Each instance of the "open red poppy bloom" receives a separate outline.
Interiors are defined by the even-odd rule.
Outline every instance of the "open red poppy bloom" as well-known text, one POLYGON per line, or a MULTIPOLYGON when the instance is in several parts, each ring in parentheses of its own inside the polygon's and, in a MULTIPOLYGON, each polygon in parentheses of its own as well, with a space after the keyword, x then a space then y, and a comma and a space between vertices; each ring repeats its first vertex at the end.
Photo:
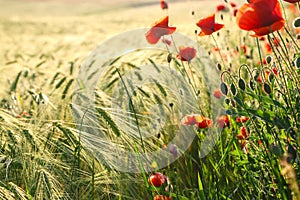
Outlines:
POLYGON ((257 37, 265 35, 281 29, 285 25, 285 21, 282 15, 282 11, 278 0, 250 0, 249 4, 247 3, 242 6, 239 10, 237 14, 236 21, 239 27, 244 30, 250 31, 254 31, 255 34, 251 36, 257 37))
POLYGON ((147 40, 150 44, 155 44, 159 41, 162 36, 172 34, 176 29, 176 27, 169 27, 168 24, 169 20, 168 16, 165 16, 165 17, 156 22, 151 28, 145 35, 147 40))
POLYGON ((211 14, 211 15, 205 18, 199 20, 197 24, 196 25, 201 28, 201 33, 200 31, 199 36, 211 35, 213 33, 219 30, 225 26, 222 24, 215 23, 215 14, 211 14))
POLYGON ((168 9, 168 3, 166 1, 162 0, 160 2, 161 9, 164 9, 162 10, 167 9, 168 9))
POLYGON ((150 185, 152 185, 156 187, 159 187, 165 183, 166 179, 164 175, 158 172, 154 173, 156 174, 151 175, 148 179, 149 186, 150 185))
POLYGON ((206 128, 210 128, 212 125, 212 120, 208 118, 206 118, 202 116, 202 120, 197 122, 196 127, 201 129, 206 128))
POLYGON ((240 123, 244 123, 248 121, 250 118, 246 116, 240 116, 242 117, 237 117, 236 120, 236 122, 240 123))
POLYGON ((300 2, 300 0, 283 0, 290 3, 295 3, 300 2))
POLYGON ((152 199, 155 200, 170 200, 173 198, 171 196, 157 195, 152 199))
POLYGON ((190 114, 192 115, 188 115, 184 117, 181 121, 182 124, 190 126, 191 125, 196 125, 197 128, 207 128, 211 127, 212 123, 212 120, 208 118, 205 118, 205 117, 198 114, 190 114))
POLYGON ((178 58, 183 61, 189 61, 193 59, 196 55, 196 49, 195 49, 191 47, 179 47, 179 54, 177 55, 177 59, 178 58))
POLYGON ((221 128, 225 128, 223 127, 229 126, 229 119, 227 115, 224 115, 217 117, 216 122, 219 126, 221 128))

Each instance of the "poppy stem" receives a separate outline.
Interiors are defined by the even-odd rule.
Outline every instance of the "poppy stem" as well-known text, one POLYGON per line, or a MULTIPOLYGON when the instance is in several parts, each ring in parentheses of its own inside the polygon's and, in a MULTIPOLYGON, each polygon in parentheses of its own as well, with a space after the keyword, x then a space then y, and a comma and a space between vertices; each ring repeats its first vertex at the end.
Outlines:
MULTIPOLYGON (((191 86, 195 94, 196 98, 198 97, 198 93, 194 85, 191 80, 191 78, 190 78, 188 73, 187 72, 185 68, 185 66, 182 60, 181 59, 181 64, 183 68, 185 74, 188 80, 188 82, 191 86)), ((179 54, 179 52, 173 37, 171 34, 171 39, 172 41, 177 54, 179 54)))
POLYGON ((132 100, 127 87, 121 74, 118 68, 116 68, 116 70, 120 78, 125 90, 127 95, 129 99, 129 104, 133 112, 134 116, 138 131, 141 141, 141 145, 144 152, 145 154, 145 149, 143 140, 140 129, 138 120, 136 111, 135 110, 132 100))
MULTIPOLYGON (((294 37, 290 34, 289 30, 285 27, 284 26, 286 33, 288 33, 289 36, 292 40, 295 46, 299 51, 300 49, 300 48, 294 39, 294 37)), ((300 5, 300 4, 299 3, 299 5, 300 5)))
POLYGON ((246 68, 250 75, 253 80, 254 80, 253 76, 250 70, 248 65, 244 63, 245 64, 242 64, 239 68, 239 77, 241 77, 241 70, 244 66, 246 68))
POLYGON ((290 23, 286 20, 288 19, 286 13, 284 5, 282 1, 283 0, 281 0, 279 1, 284 15, 284 17, 286 21, 286 23, 288 27, 288 29, 290 29, 289 24, 290 23))
POLYGON ((220 51, 220 49, 216 40, 214 36, 211 34, 211 36, 213 39, 216 46, 218 50, 218 52, 222 61, 224 67, 225 67, 225 63, 220 51))
POLYGON ((259 40, 256 36, 256 41, 259 55, 260 63, 261 67, 263 64, 262 59, 261 50, 259 42, 259 40))

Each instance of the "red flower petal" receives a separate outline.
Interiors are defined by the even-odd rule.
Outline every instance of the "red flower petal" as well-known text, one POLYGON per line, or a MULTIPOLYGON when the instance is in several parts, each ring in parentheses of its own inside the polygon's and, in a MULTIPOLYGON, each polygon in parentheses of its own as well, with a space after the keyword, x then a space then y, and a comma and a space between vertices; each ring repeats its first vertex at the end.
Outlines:
POLYGON ((177 59, 178 58, 183 61, 189 61, 193 59, 196 55, 196 49, 195 49, 191 47, 179 47, 179 55, 177 55, 177 59))
POLYGON ((243 138, 247 138, 248 137, 248 133, 246 128, 243 126, 240 128, 240 133, 245 137, 243 138))
POLYGON ((249 119, 249 117, 245 116, 240 116, 242 117, 237 117, 236 120, 236 122, 241 123, 241 122, 244 123, 248 121, 249 119))
POLYGON ((172 197, 171 196, 157 195, 156 195, 153 200, 172 200, 172 197))
POLYGON ((167 9, 168 9, 168 3, 166 1, 162 0, 160 2, 161 9, 164 9, 162 10, 167 9))
POLYGON ((198 122, 196 125, 197 128, 202 128, 200 129, 207 128, 208 128, 212 126, 212 120, 207 118, 205 118, 203 117, 202 121, 198 122))
POLYGON ((149 31, 145 34, 147 41, 151 44, 155 44, 159 41, 162 36, 171 34, 176 31, 176 27, 169 27, 168 24, 168 16, 166 16, 155 23, 149 31))
POLYGON ((300 2, 300 0, 283 0, 290 3, 295 3, 300 2))
POLYGON ((196 125, 197 128, 208 128, 212 126, 212 120, 208 118, 205 118, 205 117, 198 114, 190 114, 192 115, 188 115, 184 117, 181 121, 182 124, 190 126, 191 125, 196 125))
POLYGON ((211 14, 211 15, 205 18, 199 20, 197 24, 196 25, 201 28, 201 33, 200 31, 199 36, 203 36, 212 34, 212 33, 217 31, 224 27, 224 25, 223 24, 219 24, 215 23, 215 14, 211 14))
POLYGON ((217 116, 216 123, 220 126, 218 127, 223 128, 229 125, 229 119, 227 115, 223 115, 218 117, 217 116))
POLYGON ((249 4, 247 3, 242 6, 239 10, 237 14, 236 21, 239 27, 244 30, 256 32, 253 36, 257 37, 265 35, 280 29, 284 26, 285 22, 284 17, 283 19, 281 8, 278 0, 251 0, 249 4))

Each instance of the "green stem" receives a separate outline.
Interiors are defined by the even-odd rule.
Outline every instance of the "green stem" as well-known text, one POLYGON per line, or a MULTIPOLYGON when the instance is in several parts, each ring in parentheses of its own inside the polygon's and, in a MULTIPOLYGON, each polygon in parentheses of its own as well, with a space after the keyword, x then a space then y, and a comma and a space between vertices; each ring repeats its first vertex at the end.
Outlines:
POLYGON ((262 66, 263 65, 262 58, 261 50, 258 38, 256 38, 256 42, 258 50, 260 61, 260 65, 262 66))
POLYGON ((120 78, 125 90, 127 95, 129 99, 129 105, 131 108, 133 112, 134 116, 138 131, 141 141, 142 148, 145 154, 145 149, 143 140, 140 129, 139 124, 138 117, 137 119, 137 114, 134 107, 132 100, 127 87, 121 74, 120 73, 119 69, 117 68, 116 70, 120 78))
POLYGON ((218 50, 219 55, 221 59, 224 66, 225 67, 226 66, 223 58, 221 54, 220 49, 216 40, 214 36, 212 34, 211 37, 212 37, 215 44, 218 50))

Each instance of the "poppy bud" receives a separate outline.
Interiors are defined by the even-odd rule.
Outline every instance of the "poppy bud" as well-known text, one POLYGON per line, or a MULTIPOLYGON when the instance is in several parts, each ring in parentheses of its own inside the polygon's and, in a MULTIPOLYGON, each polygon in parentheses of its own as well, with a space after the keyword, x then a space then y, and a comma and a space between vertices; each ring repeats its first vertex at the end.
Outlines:
POLYGON ((245 81, 244 81, 241 77, 238 82, 238 85, 240 89, 244 91, 246 87, 245 81))
POLYGON ((230 99, 231 105, 234 107, 236 107, 235 101, 232 99, 230 99))
POLYGON ((266 58, 267 65, 268 63, 269 65, 272 61, 272 56, 268 55, 266 58))
POLYGON ((270 152, 276 155, 276 156, 281 157, 283 154, 283 150, 277 145, 271 145, 270 150, 270 152))
POLYGON ((228 85, 227 87, 226 83, 222 82, 220 86, 221 92, 226 96, 228 93, 228 85))
POLYGON ((255 90, 255 85, 254 81, 250 80, 249 85, 249 87, 253 90, 255 90))
POLYGON ((217 63, 217 68, 220 72, 222 69, 222 67, 220 63, 217 63))
POLYGON ((230 86, 231 93, 235 96, 237 93, 237 91, 235 86, 232 82, 230 86))
POLYGON ((172 59, 172 54, 170 52, 167 57, 167 62, 170 63, 172 59))
POLYGON ((300 17, 296 18, 293 22, 293 27, 295 28, 299 28, 300 26, 300 17))
POLYGON ((225 99, 225 102, 228 106, 230 102, 230 99, 225 99))
POLYGON ((270 94, 272 91, 270 85, 266 83, 264 83, 263 86, 263 91, 268 94, 270 94))

